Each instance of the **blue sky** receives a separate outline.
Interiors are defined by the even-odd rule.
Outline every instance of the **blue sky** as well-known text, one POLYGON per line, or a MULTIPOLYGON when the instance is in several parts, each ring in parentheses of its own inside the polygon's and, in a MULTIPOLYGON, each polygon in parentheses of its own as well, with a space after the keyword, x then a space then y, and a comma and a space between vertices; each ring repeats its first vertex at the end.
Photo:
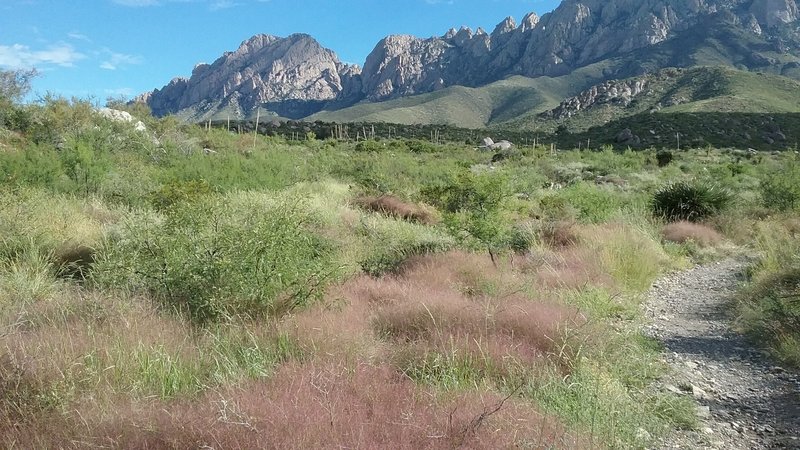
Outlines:
POLYGON ((386 35, 403 33, 426 37, 443 34, 451 27, 469 26, 474 30, 481 26, 491 33, 495 25, 509 15, 519 22, 526 13, 533 11, 541 15, 555 8, 560 0, 177 0, 0 0, 0 69, 35 67, 42 73, 34 82, 34 96, 50 92, 70 97, 91 98, 103 104, 107 97, 128 97, 162 86, 175 76, 188 76, 196 63, 203 62, 211 63, 224 52, 235 50, 241 42, 258 33, 286 36, 298 32, 311 34, 346 62, 361 64, 377 42, 386 35))

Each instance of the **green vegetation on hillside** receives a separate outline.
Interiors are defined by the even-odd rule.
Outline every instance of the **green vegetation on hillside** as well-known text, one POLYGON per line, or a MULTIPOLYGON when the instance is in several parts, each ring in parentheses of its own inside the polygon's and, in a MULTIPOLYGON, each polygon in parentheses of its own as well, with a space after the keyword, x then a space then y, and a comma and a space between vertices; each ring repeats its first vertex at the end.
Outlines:
POLYGON ((531 111, 543 111, 555 105, 565 96, 571 92, 565 80, 554 79, 546 77, 533 79, 517 76, 477 88, 454 86, 435 92, 376 103, 364 102, 354 106, 340 110, 320 112, 309 117, 310 121, 318 120, 330 122, 382 122, 402 124, 436 124, 478 129, 486 127, 491 124, 503 122, 531 111))

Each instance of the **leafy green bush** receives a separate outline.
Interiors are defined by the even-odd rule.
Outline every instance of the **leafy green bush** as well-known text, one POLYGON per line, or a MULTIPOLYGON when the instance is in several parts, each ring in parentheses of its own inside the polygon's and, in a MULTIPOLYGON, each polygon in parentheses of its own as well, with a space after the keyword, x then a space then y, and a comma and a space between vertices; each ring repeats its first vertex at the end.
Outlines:
POLYGON ((155 208, 160 211, 165 211, 176 206, 183 205, 197 201, 211 194, 212 190, 208 182, 204 180, 195 180, 185 181, 175 180, 164 185, 157 191, 150 194, 150 201, 155 208))
POLYGON ((621 195, 613 190, 607 188, 584 182, 580 182, 558 192, 558 196, 565 199, 566 203, 578 211, 578 219, 584 222, 593 223, 599 223, 608 220, 621 206, 620 199, 621 195))
POLYGON ((408 258, 428 253, 440 252, 450 249, 454 243, 452 237, 445 232, 436 228, 377 215, 371 214, 365 216, 360 220, 359 233, 367 242, 365 248, 366 252, 359 257, 358 264, 362 271, 374 276, 397 272, 408 258))
POLYGON ((793 266, 786 267, 777 272, 767 274, 740 294, 740 313, 739 322, 749 334, 763 344, 769 345, 778 358, 795 367, 800 367, 800 265, 800 261, 796 261, 793 266))
POLYGON ((100 134, 95 132, 80 135, 69 140, 60 153, 61 162, 67 175, 77 186, 79 190, 87 194, 97 191, 103 178, 109 170, 111 165, 108 155, 109 149, 100 134))
POLYGON ((361 141, 356 144, 355 149, 358 152, 380 152, 384 147, 382 144, 375 140, 364 140, 366 141, 361 141))
POLYGON ((717 186, 696 182, 688 182, 683 181, 670 183, 660 189, 654 194, 651 205, 653 215, 669 221, 679 221, 683 220, 698 221, 714 215, 725 209, 732 200, 731 192, 717 186))
POLYGON ((656 155, 656 159, 658 167, 665 167, 670 164, 673 160, 674 156, 671 151, 663 150, 665 151, 659 151, 656 155))
POLYGON ((800 164, 796 161, 791 161, 776 171, 765 176, 761 181, 761 193, 764 205, 768 208, 775 209, 782 211, 789 211, 800 207, 800 164))
POLYGON ((30 113, 30 109, 18 104, 30 92, 32 79, 38 75, 37 70, 18 70, 12 71, 4 70, 0 70, 0 128, 6 128, 21 131, 25 131, 30 126, 32 118, 30 113))
POLYGON ((456 238, 471 237, 487 250, 494 261, 494 251, 508 243, 506 237, 509 227, 501 214, 508 194, 508 185, 504 177, 490 173, 477 175, 467 172, 445 184, 430 185, 423 188, 421 192, 428 202, 444 210, 444 222, 456 238))
POLYGON ((411 139, 404 142, 409 151, 416 153, 433 153, 438 151, 439 149, 436 145, 430 142, 417 139, 411 139))
POLYGON ((369 254, 366 258, 359 262, 362 270, 369 275, 376 277, 389 273, 396 273, 401 267, 405 261, 414 256, 437 252, 446 249, 438 242, 415 242, 404 245, 398 245, 379 248, 376 252, 369 254))
POLYGON ((54 148, 44 145, 32 144, 20 151, 0 152, 0 183, 16 186, 31 185, 53 187, 61 176, 65 175, 54 148))
POLYGON ((253 201, 232 204, 228 198, 209 198, 193 203, 175 206, 166 217, 140 215, 137 220, 129 220, 118 234, 110 238, 98 256, 94 279, 98 285, 106 287, 126 287, 134 291, 144 291, 156 297, 168 308, 187 314, 193 321, 201 323, 239 316, 248 318, 279 314, 304 305, 319 297, 325 284, 333 275, 330 246, 307 228, 311 219, 305 212, 304 202, 294 198, 279 200, 270 205, 253 201))

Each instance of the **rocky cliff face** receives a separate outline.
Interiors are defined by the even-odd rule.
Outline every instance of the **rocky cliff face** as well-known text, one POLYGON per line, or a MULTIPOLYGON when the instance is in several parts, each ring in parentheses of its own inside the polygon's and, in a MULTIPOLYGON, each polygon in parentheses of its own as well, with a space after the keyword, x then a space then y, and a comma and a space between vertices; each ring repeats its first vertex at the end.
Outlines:
MULTIPOLYGON (((533 77, 562 75, 593 63, 660 44, 704 24, 709 17, 723 17, 745 31, 758 35, 800 19, 796 0, 563 0, 559 7, 540 18, 532 12, 518 24, 510 16, 488 33, 481 29, 452 29, 442 36, 424 39, 406 35, 390 36, 380 41, 366 59, 363 70, 340 62, 332 51, 324 49, 308 35, 294 35, 283 39, 262 34, 244 42, 237 51, 226 54, 211 65, 197 65, 190 79, 175 79, 163 88, 139 98, 149 103, 155 113, 161 115, 190 108, 199 109, 227 108, 245 115, 258 105, 264 105, 281 115, 292 118, 303 117, 329 104, 346 105, 364 99, 376 101, 435 91, 451 85, 478 86, 513 75, 533 77)), ((620 74, 608 73, 610 79, 620 74)))
POLYGON ((645 76, 633 79, 625 80, 610 80, 590 88, 573 97, 567 98, 556 108, 541 114, 542 117, 562 120, 570 117, 584 110, 601 105, 609 104, 627 107, 634 99, 645 91, 650 80, 645 76))
POLYGON ((725 12, 757 34, 764 28, 796 21, 800 15, 795 0, 564 0, 558 8, 540 19, 534 14, 527 16, 518 27, 511 17, 500 23, 490 35, 483 33, 472 34, 468 29, 452 30, 445 36, 423 40, 414 38, 402 39, 388 38, 380 42, 368 59, 364 69, 365 93, 368 98, 378 100, 434 90, 449 85, 478 85, 510 75, 537 76, 558 76, 600 60, 658 44, 696 25, 701 17, 725 12), (413 63, 404 66, 405 60, 413 63), (398 66, 403 74, 398 76, 398 66))
POLYGON ((299 117, 311 114, 315 108, 319 109, 324 103, 353 95, 360 95, 360 68, 340 63, 335 53, 320 46, 318 42, 307 35, 297 34, 284 38, 266 35, 258 35, 242 43, 236 51, 227 53, 212 64, 200 64, 195 67, 190 78, 176 78, 163 88, 147 94, 139 99, 148 103, 156 115, 163 115, 191 108, 202 110, 205 105, 228 109, 236 116, 244 116, 259 105, 270 105, 273 110, 280 109, 285 104, 288 110, 298 110, 299 117))

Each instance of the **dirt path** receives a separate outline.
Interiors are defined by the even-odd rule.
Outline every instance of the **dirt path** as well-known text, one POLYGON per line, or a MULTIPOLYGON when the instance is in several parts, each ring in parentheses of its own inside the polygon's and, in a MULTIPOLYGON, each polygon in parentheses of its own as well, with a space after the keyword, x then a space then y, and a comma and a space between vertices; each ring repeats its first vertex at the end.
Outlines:
POLYGON ((696 398, 699 404, 700 428, 696 431, 678 431, 668 438, 661 449, 758 449, 781 448, 800 449, 800 376, 788 373, 769 360, 763 352, 755 348, 742 336, 732 331, 728 302, 742 279, 741 274, 746 262, 733 259, 701 266, 660 279, 652 288, 645 306, 650 325, 645 330, 647 334, 660 340, 666 348, 664 358, 675 372, 662 381, 664 389, 696 398))

